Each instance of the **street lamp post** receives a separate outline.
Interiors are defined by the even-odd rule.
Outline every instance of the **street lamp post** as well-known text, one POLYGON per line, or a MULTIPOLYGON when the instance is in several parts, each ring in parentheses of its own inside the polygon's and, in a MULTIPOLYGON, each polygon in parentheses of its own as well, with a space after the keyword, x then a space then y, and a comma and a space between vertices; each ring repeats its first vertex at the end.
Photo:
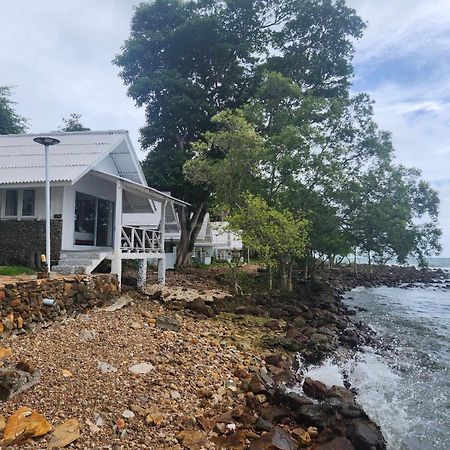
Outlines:
POLYGON ((50 137, 45 136, 41 136, 33 139, 36 143, 43 145, 45 148, 45 179, 46 213, 46 252, 47 274, 49 277, 51 266, 50 268, 51 256, 50 252, 51 234, 51 228, 50 211, 51 207, 50 202, 50 189, 49 166, 49 147, 60 143, 60 140, 50 137))

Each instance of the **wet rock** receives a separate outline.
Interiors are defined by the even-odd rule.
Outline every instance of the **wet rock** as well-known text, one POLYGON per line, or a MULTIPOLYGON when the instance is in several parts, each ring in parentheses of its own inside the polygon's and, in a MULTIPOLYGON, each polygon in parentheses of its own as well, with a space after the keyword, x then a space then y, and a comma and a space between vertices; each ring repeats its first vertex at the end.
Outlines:
POLYGON ((307 425, 311 425, 319 428, 320 429, 324 428, 326 421, 326 416, 323 411, 320 405, 316 404, 305 404, 298 408, 295 414, 295 418, 298 423, 307 425))
POLYGON ((161 316, 156 319, 156 326, 161 329, 164 330, 175 331, 175 332, 179 331, 180 325, 179 321, 176 318, 168 316, 161 316))
POLYGON ((297 442, 285 431, 279 427, 274 427, 272 430, 262 435, 259 439, 255 439, 250 445, 249 450, 297 450, 298 446, 297 442))
POLYGON ((343 437, 337 437, 331 441, 324 444, 320 444, 313 447, 313 450, 355 450, 355 448, 352 444, 347 438, 343 437))
POLYGON ((311 378, 307 377, 304 381, 303 385, 303 389, 306 394, 307 395, 312 398, 320 400, 326 397, 327 392, 327 388, 325 384, 321 382, 316 380, 312 380, 311 378))
POLYGON ((287 405, 292 409, 295 410, 299 408, 300 406, 304 405, 313 404, 312 400, 306 397, 296 393, 292 392, 291 392, 282 396, 281 401, 287 405))
POLYGON ((340 399, 342 402, 347 403, 354 403, 354 395, 350 390, 345 388, 345 387, 333 385, 328 391, 326 396, 333 397, 340 399))
POLYGON ((366 450, 380 450, 385 448, 385 442, 381 432, 373 423, 373 425, 361 420, 355 420, 350 434, 353 443, 357 449, 366 450))
POLYGON ((38 383, 40 379, 40 373, 37 371, 31 372, 23 370, 19 368, 0 368, 0 401, 7 401, 16 395, 29 389, 38 383))

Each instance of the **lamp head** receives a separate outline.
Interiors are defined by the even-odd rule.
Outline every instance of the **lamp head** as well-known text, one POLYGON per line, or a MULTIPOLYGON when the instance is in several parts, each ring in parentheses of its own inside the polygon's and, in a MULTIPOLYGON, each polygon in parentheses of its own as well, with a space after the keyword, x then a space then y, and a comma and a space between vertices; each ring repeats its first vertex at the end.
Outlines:
POLYGON ((46 146, 49 146, 58 144, 61 142, 57 139, 52 137, 44 136, 40 136, 33 139, 36 143, 46 146))

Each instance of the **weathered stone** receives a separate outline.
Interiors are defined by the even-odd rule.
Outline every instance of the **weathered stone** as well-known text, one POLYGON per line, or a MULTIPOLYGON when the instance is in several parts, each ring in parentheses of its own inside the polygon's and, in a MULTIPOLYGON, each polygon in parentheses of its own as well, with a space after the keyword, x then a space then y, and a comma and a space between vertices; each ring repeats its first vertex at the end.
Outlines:
POLYGON ((161 316, 156 319, 156 326, 161 329, 164 330, 174 331, 178 331, 180 327, 179 321, 176 318, 168 316, 161 316))
POLYGON ((205 446, 207 442, 206 436, 203 432, 194 430, 185 430, 178 433, 177 438, 180 443, 185 447, 190 450, 201 450, 203 446, 205 446))
POLYGON ((3 438, 0 442, 1 446, 15 445, 33 437, 39 437, 44 435, 51 431, 52 427, 50 423, 40 414, 33 410, 27 407, 21 407, 12 415, 8 418, 4 432, 3 438))
POLYGON ((267 392, 266 386, 258 375, 254 375, 251 379, 248 385, 248 390, 253 393, 256 394, 263 393, 267 392))
POLYGON ((304 430, 305 429, 299 427, 292 430, 292 435, 302 447, 309 446, 311 443, 311 437, 308 432, 304 430))
POLYGON ((320 405, 316 404, 305 404, 298 408, 295 414, 295 418, 298 423, 307 425, 311 425, 319 428, 323 428, 326 418, 322 409, 320 405))
POLYGON ((117 372, 117 368, 107 363, 102 361, 98 361, 98 368, 104 373, 112 373, 117 372))
POLYGON ((206 418, 207 417, 201 416, 196 418, 200 426, 205 432, 209 432, 215 428, 216 423, 214 420, 206 418))
POLYGON ((62 424, 56 426, 54 430, 47 449, 61 448, 65 447, 80 438, 80 425, 77 419, 70 419, 62 424))
POLYGON ((323 444, 319 444, 313 447, 313 450, 355 450, 355 448, 352 444, 347 438, 343 437, 337 437, 331 441, 323 444))
POLYGON ((327 396, 331 397, 335 397, 346 403, 354 403, 354 395, 350 390, 345 388, 345 387, 333 385, 329 390, 328 389, 327 396))
POLYGON ((311 378, 307 377, 304 381, 303 385, 303 389, 307 396, 312 397, 312 398, 322 400, 320 399, 326 398, 325 397, 327 393, 327 388, 325 384, 321 382, 316 380, 312 380, 311 378))
POLYGON ((80 339, 87 342, 88 341, 95 340, 97 337, 97 333, 94 331, 87 330, 83 330, 79 335, 80 339))
POLYGON ((144 375, 147 374, 153 370, 154 370, 154 366, 150 363, 144 362, 145 363, 140 363, 132 366, 128 369, 131 373, 144 375))
POLYGON ((260 412, 261 417, 271 422, 278 422, 291 415, 291 413, 288 409, 281 407, 270 405, 269 406, 263 407, 260 412))
POLYGON ((274 427, 272 430, 262 435, 259 439, 255 439, 250 445, 249 450, 297 450, 298 446, 297 442, 285 431, 279 427, 274 427))
POLYGON ((6 401, 18 394, 30 388, 39 382, 40 378, 40 373, 36 371, 32 373, 15 368, 0 368, 0 401, 6 401))

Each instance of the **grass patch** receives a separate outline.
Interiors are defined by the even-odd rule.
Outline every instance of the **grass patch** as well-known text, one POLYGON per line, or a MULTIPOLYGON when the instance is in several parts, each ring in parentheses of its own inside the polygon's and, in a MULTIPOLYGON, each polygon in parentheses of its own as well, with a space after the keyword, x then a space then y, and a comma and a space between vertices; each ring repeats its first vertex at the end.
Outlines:
POLYGON ((31 275, 36 273, 33 269, 23 266, 0 266, 0 275, 5 276, 12 276, 27 275, 31 275))

